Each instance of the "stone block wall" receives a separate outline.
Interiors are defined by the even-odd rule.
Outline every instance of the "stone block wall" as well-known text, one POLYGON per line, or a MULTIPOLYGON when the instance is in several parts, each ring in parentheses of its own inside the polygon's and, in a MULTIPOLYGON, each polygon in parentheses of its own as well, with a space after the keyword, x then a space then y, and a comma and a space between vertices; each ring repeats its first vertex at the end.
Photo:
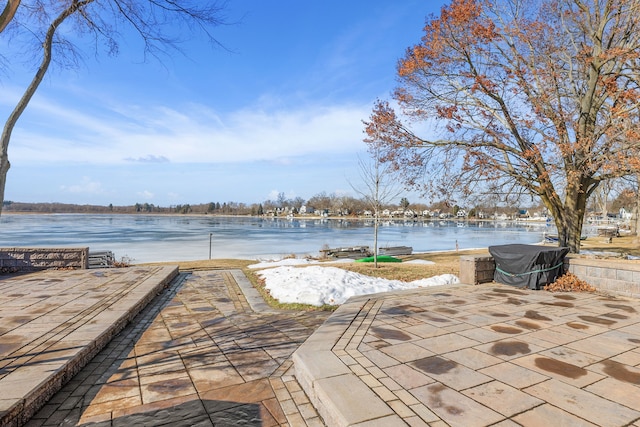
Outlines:
POLYGON ((0 248, 0 269, 6 271, 30 271, 54 268, 68 268, 85 269, 89 268, 89 247, 84 248, 0 248))
MULTIPOLYGON (((640 262, 583 258, 569 256, 565 257, 565 271, 569 271, 580 279, 595 287, 602 292, 631 297, 640 298, 640 262)), ((470 284, 479 284, 493 281, 493 277, 495 269, 495 263, 492 256, 460 256, 460 273, 459 278, 461 283, 470 284)))
POLYGON ((461 283, 472 284, 476 285, 479 284, 493 281, 495 269, 495 263, 494 258, 488 255, 486 256, 460 256, 460 276, 459 278, 461 283))
POLYGON ((582 280, 604 292, 617 294, 630 297, 640 298, 640 263, 633 261, 622 261, 598 259, 581 258, 577 258, 569 256, 565 260, 565 269, 573 274, 582 280))

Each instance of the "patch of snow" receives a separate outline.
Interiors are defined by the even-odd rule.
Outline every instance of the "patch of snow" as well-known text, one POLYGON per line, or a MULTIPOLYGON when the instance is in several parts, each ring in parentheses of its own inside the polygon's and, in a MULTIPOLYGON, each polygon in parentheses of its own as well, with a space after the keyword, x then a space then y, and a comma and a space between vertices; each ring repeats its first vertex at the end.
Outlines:
POLYGON ((579 254, 588 255, 608 256, 614 256, 619 255, 619 254, 615 252, 603 251, 581 250, 579 254))
POLYGON ((265 280, 265 286, 269 291, 272 297, 283 303, 299 303, 320 306, 325 304, 334 305, 342 304, 353 296, 423 287, 444 285, 458 283, 458 277, 451 274, 442 275, 410 282, 405 282, 372 277, 334 267, 311 266, 300 268, 289 265, 259 271, 256 273, 265 280))
POLYGON ((261 261, 260 263, 249 265, 248 268, 255 269, 269 268, 273 267, 284 266, 297 266, 302 265, 317 264, 319 261, 307 259, 289 258, 279 260, 275 261, 261 261))

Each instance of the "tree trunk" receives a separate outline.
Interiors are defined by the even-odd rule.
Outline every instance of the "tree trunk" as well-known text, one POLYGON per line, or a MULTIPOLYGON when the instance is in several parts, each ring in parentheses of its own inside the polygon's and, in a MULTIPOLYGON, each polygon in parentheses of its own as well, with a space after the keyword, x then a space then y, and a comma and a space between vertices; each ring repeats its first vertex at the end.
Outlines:
POLYGON ((636 177, 636 197, 634 210, 633 217, 631 221, 632 227, 632 234, 635 236, 633 241, 636 245, 640 243, 640 173, 636 177))
POLYGON ((1 214, 4 201, 4 196, 6 184, 6 180, 10 164, 8 156, 8 148, 12 132, 18 120, 43 78, 50 61, 43 62, 31 83, 6 121, 0 140, 0 214, 1 214))
POLYGON ((43 79, 49 67, 51 60, 53 41, 54 36, 57 29, 67 18, 93 0, 87 0, 83 1, 74 1, 53 20, 46 33, 43 43, 43 57, 40 65, 34 77, 16 106, 9 116, 5 124, 0 140, 0 213, 1 215, 6 183, 6 179, 10 164, 8 158, 8 148, 12 132, 18 120, 24 111, 43 79))
POLYGON ((571 253, 579 253, 581 244, 581 234, 584 217, 583 211, 571 210, 566 213, 565 224, 566 228, 565 237, 566 240, 564 246, 569 247, 571 253))
POLYGON ((561 247, 568 247, 571 253, 580 253, 581 237, 587 198, 587 192, 583 190, 584 186, 576 186, 569 190, 565 198, 565 203, 561 206, 553 206, 552 210, 558 232, 558 245, 561 247), (570 193, 575 191, 575 195, 570 193))
POLYGON ((0 215, 4 204, 4 196, 6 179, 8 171, 10 167, 10 163, 8 159, 8 156, 5 150, 3 150, 0 156, 0 215))
POLYGON ((20 0, 8 0, 6 5, 4 9, 0 15, 0 34, 7 27, 10 22, 14 17, 18 7, 20 4, 20 0))
POLYGON ((379 220, 378 216, 379 216, 378 210, 376 207, 374 222, 374 268, 378 269, 378 234, 379 220))

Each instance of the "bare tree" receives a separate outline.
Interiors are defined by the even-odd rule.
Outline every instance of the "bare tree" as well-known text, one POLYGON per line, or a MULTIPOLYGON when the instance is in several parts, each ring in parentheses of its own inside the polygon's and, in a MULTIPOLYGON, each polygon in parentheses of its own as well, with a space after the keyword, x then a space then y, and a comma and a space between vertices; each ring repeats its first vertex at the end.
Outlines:
POLYGON ((636 188, 635 186, 636 193, 636 197, 633 212, 634 217, 632 223, 632 231, 635 236, 634 243, 639 244, 640 242, 640 174, 635 176, 636 188))
POLYGON ((392 165, 381 161, 381 153, 377 145, 370 145, 369 150, 370 158, 366 161, 359 157, 358 160, 358 165, 362 182, 362 186, 360 187, 350 184, 354 191, 362 197, 366 205, 373 211, 374 225, 374 268, 378 268, 378 235, 380 214, 382 207, 403 193, 404 188, 399 185, 399 181, 395 176, 392 165))
POLYGON ((635 175, 629 176, 624 178, 624 184, 626 188, 622 190, 618 198, 624 198, 625 202, 623 206, 632 211, 632 217, 630 223, 630 232, 635 236, 634 243, 639 244, 640 242, 640 173, 635 175))
POLYGON ((593 193, 593 200, 597 210, 602 218, 602 221, 606 222, 609 215, 609 209, 610 197, 613 190, 614 185, 614 181, 610 180, 601 183, 598 187, 593 193))
POLYGON ((509 193, 526 192, 542 200, 555 220, 561 245, 579 253, 586 202, 602 182, 640 172, 640 0, 452 0, 439 14, 427 20, 421 42, 409 48, 397 68, 399 86, 392 95, 402 111, 398 115, 389 102, 377 102, 366 130, 372 142, 384 141, 385 159, 393 163, 409 184, 420 187, 423 182, 438 195, 451 191, 478 192, 478 184, 492 191, 509 193), (426 124, 434 133, 428 135, 416 124, 426 124))
POLYGON ((8 149, 14 127, 40 85, 52 62, 65 66, 75 64, 81 52, 74 42, 82 37, 90 37, 97 51, 102 43, 110 55, 118 53, 118 42, 124 31, 132 29, 143 40, 145 57, 149 55, 158 58, 172 50, 177 50, 180 39, 174 34, 186 34, 196 32, 203 34, 214 44, 219 44, 210 32, 213 27, 224 23, 222 16, 224 5, 216 1, 132 0, 114 0, 103 2, 92 0, 35 0, 25 3, 14 0, 9 0, 0 17, 0 33, 16 40, 29 40, 35 47, 35 57, 41 59, 33 78, 6 121, 0 139, 0 202, 4 200, 7 173, 10 167, 8 149), (60 31, 64 27, 69 31, 60 31))
POLYGON ((285 193, 283 192, 279 192, 277 196, 277 203, 280 208, 284 208, 288 202, 288 200, 285 193))
POLYGON ((327 195, 324 191, 313 196, 309 199, 307 203, 312 207, 317 210, 329 210, 332 205, 333 195, 327 195))
POLYGON ((3 32, 8 25, 14 17, 18 7, 20 4, 20 0, 7 0, 5 7, 0 15, 0 33, 3 32))

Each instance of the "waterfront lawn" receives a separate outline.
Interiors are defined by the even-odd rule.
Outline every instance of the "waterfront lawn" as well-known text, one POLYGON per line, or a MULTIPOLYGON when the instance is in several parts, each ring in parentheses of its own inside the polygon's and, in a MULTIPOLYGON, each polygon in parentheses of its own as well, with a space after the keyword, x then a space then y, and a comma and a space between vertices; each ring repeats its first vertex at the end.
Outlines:
MULTIPOLYGON (((477 249, 446 252, 437 252, 416 254, 400 257, 404 261, 419 260, 430 261, 434 264, 405 262, 401 263, 379 263, 376 269, 373 263, 331 263, 327 260, 326 265, 356 272, 368 276, 408 282, 445 274, 460 275, 460 256, 467 255, 488 255, 488 249, 477 249)), ((141 265, 178 264, 181 271, 221 269, 241 269, 256 288, 270 305, 276 308, 294 310, 334 310, 336 306, 316 307, 299 304, 283 304, 272 298, 265 289, 261 280, 249 266, 257 262, 253 260, 229 259, 213 259, 159 263, 149 263, 141 265)), ((615 254, 623 254, 635 256, 640 256, 640 247, 633 236, 626 236, 613 239, 613 243, 607 243, 605 239, 597 237, 590 238, 583 242, 583 256, 615 256, 615 254)))

